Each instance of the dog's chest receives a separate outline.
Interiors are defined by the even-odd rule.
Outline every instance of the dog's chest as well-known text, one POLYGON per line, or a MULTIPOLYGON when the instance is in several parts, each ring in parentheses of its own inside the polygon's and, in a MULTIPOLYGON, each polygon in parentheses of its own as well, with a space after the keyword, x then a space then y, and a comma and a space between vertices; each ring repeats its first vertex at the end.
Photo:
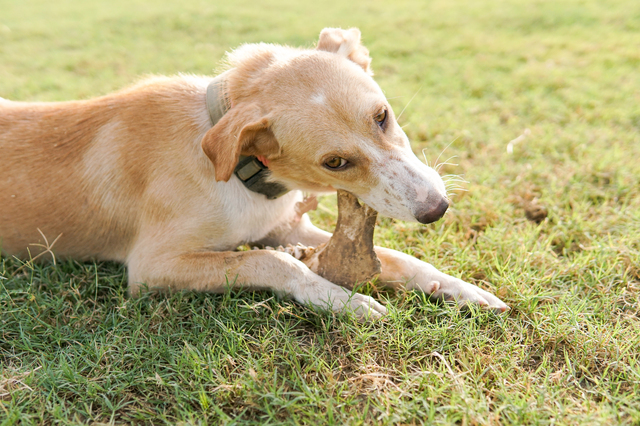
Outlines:
POLYGON ((268 200, 264 195, 251 192, 235 178, 226 183, 219 185, 216 196, 216 202, 210 216, 211 220, 209 228, 210 244, 218 250, 225 249, 234 249, 239 245, 250 242, 255 242, 264 238, 275 229, 295 220, 297 214, 295 210, 296 203, 302 200, 302 193, 298 191, 292 191, 274 200, 268 200))

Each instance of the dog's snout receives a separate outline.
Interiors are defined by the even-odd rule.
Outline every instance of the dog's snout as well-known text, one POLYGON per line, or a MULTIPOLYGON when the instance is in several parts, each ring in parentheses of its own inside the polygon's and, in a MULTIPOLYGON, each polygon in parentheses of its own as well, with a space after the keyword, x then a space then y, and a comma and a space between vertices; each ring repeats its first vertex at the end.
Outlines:
POLYGON ((444 214, 449 207, 449 203, 447 199, 442 197, 436 202, 428 202, 421 205, 417 212, 415 216, 418 221, 423 224, 426 224, 434 222, 440 219, 444 214))

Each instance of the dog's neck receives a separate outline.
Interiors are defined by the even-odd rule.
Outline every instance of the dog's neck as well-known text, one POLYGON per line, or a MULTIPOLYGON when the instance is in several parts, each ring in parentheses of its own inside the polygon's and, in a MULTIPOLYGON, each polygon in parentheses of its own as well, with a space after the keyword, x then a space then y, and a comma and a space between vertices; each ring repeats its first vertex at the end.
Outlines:
MULTIPOLYGON (((251 191, 265 195, 269 199, 275 199, 287 193, 288 189, 281 184, 276 182, 271 182, 267 179, 271 173, 265 165, 253 156, 241 156, 238 163, 235 168, 234 173, 247 188, 251 191)), ((213 79, 207 87, 206 94, 206 104, 213 127, 220 120, 231 107, 231 104, 227 94, 227 85, 226 78, 230 70, 213 79)))

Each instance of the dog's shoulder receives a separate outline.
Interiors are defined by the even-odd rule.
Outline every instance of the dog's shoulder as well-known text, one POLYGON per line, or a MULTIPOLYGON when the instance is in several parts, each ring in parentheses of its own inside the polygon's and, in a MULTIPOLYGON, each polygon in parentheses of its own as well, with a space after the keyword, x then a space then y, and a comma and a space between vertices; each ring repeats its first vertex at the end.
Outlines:
POLYGON ((107 98, 156 97, 165 97, 191 95, 195 93, 200 94, 205 92, 207 86, 214 77, 201 75, 184 74, 172 75, 174 76, 154 75, 145 75, 136 82, 117 91, 95 99, 107 98))

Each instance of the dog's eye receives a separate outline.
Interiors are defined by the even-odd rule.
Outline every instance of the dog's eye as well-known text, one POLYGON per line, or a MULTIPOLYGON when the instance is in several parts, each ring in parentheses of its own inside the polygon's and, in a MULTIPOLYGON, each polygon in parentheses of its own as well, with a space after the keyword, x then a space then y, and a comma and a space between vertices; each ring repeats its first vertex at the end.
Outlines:
POLYGON ((374 119, 381 128, 384 129, 387 117, 387 111, 388 110, 384 109, 376 115, 375 114, 374 119))
POLYGON ((326 161, 324 165, 328 168, 334 170, 341 169, 345 167, 348 163, 348 161, 343 158, 339 157, 333 157, 326 161))

